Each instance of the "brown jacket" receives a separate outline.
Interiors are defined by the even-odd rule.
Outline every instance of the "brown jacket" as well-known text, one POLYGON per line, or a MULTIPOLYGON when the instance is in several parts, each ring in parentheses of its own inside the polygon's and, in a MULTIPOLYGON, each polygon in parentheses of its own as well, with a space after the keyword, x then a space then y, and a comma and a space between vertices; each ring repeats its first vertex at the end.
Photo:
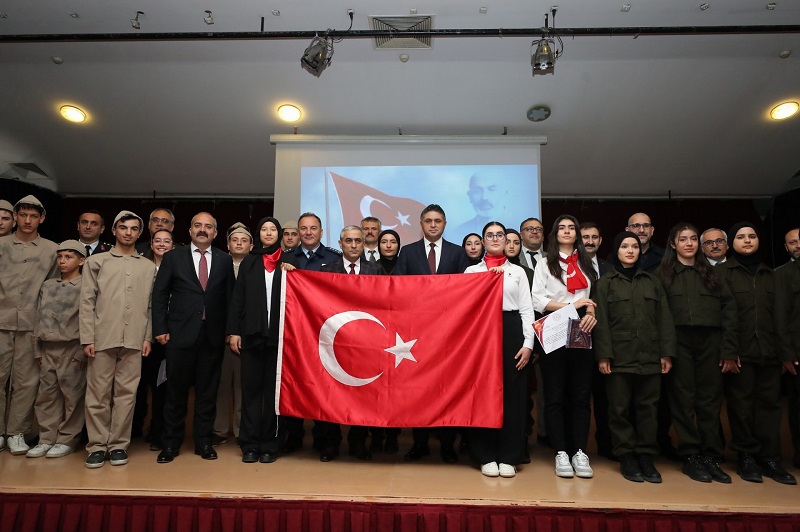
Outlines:
POLYGON ((40 236, 31 242, 21 242, 14 233, 0 238, 0 330, 32 331, 34 327, 39 290, 46 279, 54 277, 58 273, 56 261, 57 244, 40 236))

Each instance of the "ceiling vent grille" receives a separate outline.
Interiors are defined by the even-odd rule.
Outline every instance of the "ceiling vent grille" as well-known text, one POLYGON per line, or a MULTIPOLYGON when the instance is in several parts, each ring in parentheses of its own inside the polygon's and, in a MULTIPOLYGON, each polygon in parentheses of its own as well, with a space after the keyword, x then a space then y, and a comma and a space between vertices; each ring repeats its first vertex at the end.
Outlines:
MULTIPOLYGON (((377 31, 428 31, 433 29, 433 16, 397 16, 375 17, 369 17, 371 28, 377 31)), ((430 36, 413 36, 389 35, 387 36, 379 36, 374 38, 375 47, 381 49, 430 49, 432 40, 430 36)))

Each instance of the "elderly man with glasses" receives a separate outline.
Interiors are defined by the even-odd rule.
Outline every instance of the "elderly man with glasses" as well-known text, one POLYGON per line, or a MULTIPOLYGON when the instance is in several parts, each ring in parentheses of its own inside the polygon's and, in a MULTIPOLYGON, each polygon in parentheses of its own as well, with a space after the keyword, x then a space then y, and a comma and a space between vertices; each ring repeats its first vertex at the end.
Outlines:
POLYGON ((714 228, 710 228, 703 232, 700 238, 703 253, 711 265, 714 266, 725 263, 727 253, 729 248, 727 240, 727 234, 720 229, 714 228))

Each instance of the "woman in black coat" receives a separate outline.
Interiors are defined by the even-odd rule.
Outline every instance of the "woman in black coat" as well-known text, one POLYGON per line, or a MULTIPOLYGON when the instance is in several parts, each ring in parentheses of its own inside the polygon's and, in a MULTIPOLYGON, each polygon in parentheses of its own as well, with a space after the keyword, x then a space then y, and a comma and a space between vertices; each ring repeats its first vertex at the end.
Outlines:
POLYGON ((241 374, 242 404, 239 443, 243 453, 242 461, 246 463, 270 463, 275 461, 285 435, 281 421, 275 412, 275 390, 278 348, 281 285, 285 274, 281 267, 284 258, 280 247, 281 229, 280 223, 274 218, 266 217, 259 222, 254 233, 259 236, 261 247, 253 250, 241 263, 228 316, 229 345, 241 358, 241 374))

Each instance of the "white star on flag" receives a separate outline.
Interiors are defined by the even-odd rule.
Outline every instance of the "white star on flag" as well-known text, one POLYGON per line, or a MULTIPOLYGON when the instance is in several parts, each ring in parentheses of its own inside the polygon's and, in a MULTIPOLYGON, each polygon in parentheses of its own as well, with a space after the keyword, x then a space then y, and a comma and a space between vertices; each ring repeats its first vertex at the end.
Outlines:
POLYGON ((397 332, 396 335, 396 346, 384 349, 386 351, 395 355, 395 369, 399 365, 402 360, 407 359, 414 362, 417 362, 410 350, 414 345, 416 343, 417 339, 412 340, 408 342, 404 342, 397 332))

